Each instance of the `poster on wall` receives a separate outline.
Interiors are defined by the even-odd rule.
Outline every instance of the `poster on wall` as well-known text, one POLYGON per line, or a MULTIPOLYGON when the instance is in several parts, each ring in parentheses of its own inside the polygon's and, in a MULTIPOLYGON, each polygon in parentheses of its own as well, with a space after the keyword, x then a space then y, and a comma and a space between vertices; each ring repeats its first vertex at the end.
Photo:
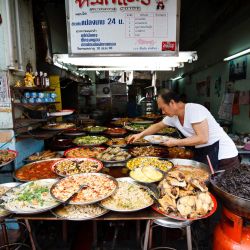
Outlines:
POLYGON ((13 128, 12 114, 11 101, 10 90, 8 85, 7 74, 4 72, 0 72, 0 129, 4 129, 13 128))
POLYGON ((178 55, 179 10, 180 5, 178 0, 66 0, 66 6, 67 25, 68 45, 69 56, 112 55, 136 55, 140 54, 151 55, 178 55))
POLYGON ((234 81, 239 80, 246 79, 247 69, 247 57, 245 56, 246 57, 241 57, 237 59, 233 60, 232 59, 229 63, 229 81, 234 81))
POLYGON ((209 76, 206 78, 207 79, 196 83, 196 87, 197 93, 199 96, 210 97, 210 85, 211 77, 209 76))

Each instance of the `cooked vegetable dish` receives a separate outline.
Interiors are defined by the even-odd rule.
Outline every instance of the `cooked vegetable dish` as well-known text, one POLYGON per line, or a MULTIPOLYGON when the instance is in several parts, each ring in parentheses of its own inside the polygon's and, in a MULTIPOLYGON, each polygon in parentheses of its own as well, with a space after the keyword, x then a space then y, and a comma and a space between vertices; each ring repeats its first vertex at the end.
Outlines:
POLYGON ((124 161, 130 158, 131 156, 130 154, 118 147, 109 147, 109 148, 100 153, 97 157, 99 160, 106 161, 124 161))
POLYGON ((65 156, 68 158, 86 158, 84 157, 96 158, 97 155, 105 149, 106 148, 100 147, 88 148, 84 147, 86 148, 76 148, 70 149, 65 152, 65 156))
POLYGON ((125 211, 136 210, 142 209, 149 206, 153 204, 153 201, 149 194, 147 190, 142 188, 141 186, 134 183, 130 183, 125 181, 118 181, 118 188, 116 192, 111 196, 105 200, 101 201, 101 205, 111 210, 121 210, 125 211))
POLYGON ((56 173, 61 176, 65 176, 83 173, 94 173, 100 171, 102 167, 102 163, 97 160, 93 159, 85 158, 80 158, 76 159, 71 159, 73 160, 66 159, 58 162, 53 166, 55 173, 56 173))
POLYGON ((77 138, 73 140, 73 144, 74 143, 80 146, 83 145, 100 145, 108 141, 108 138, 107 138, 103 136, 84 136, 82 137, 77 137, 77 138))

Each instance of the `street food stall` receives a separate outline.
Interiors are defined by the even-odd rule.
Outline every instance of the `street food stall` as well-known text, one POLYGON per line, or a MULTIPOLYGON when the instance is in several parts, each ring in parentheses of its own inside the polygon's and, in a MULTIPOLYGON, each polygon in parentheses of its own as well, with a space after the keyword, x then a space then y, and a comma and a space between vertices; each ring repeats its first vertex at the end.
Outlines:
MULTIPOLYGON (((192 75, 197 73, 193 69, 184 74, 175 74, 175 78, 166 77, 164 72, 170 72, 170 77, 198 60, 197 51, 180 51, 179 35, 181 8, 179 0, 157 1, 142 0, 138 1, 96 1, 92 0, 78 1, 43 1, 39 3, 30 1, 0 3, 6 10, 6 14, 0 13, 0 35, 3 15, 3 25, 9 32, 5 34, 7 42, 2 50, 10 61, 5 62, 7 70, 0 69, 0 115, 0 222, 2 239, 0 249, 15 249, 19 247, 37 249, 47 246, 45 240, 39 240, 41 233, 55 244, 49 247, 73 249, 78 247, 77 232, 80 236, 80 246, 104 247, 105 239, 109 240, 112 249, 119 249, 120 231, 133 242, 129 249, 156 249, 160 246, 171 249, 192 249, 199 246, 199 235, 206 235, 205 245, 213 244, 213 249, 232 249, 237 246, 249 249, 249 199, 250 169, 245 156, 249 154, 249 135, 231 136, 243 158, 243 163, 237 168, 215 172, 208 156, 205 163, 194 160, 195 146, 164 146, 165 142, 186 137, 176 127, 166 126, 155 133, 131 141, 133 136, 162 121, 165 117, 156 101, 161 87, 181 92, 178 80, 188 78, 185 96, 191 94, 192 75), (59 39, 53 35, 62 33, 60 26, 64 26, 66 50, 54 44, 59 39), (12 242, 11 228, 21 232, 17 240, 12 242), (55 6, 65 18, 53 20, 55 6), (60 225, 51 237, 48 232, 51 225, 60 225), (220 221, 212 232, 208 229, 221 216, 220 221), (173 245, 166 243, 166 237, 174 238, 173 245), (22 32, 29 35, 29 41, 21 44, 28 36, 21 36, 22 32), (38 234, 41 224, 48 228, 38 234), (81 230, 72 232, 73 227, 84 230, 84 238, 81 230), (20 15, 24 17, 24 25, 20 25, 20 15), (110 228, 114 229, 111 234, 104 235, 110 228), (57 240, 64 245, 55 246, 57 240), (53 34, 50 38, 49 25, 53 34), (45 11, 50 14, 45 18, 45 11), (14 28, 9 24, 15 22, 14 28), (27 64, 25 69, 23 61, 27 64)), ((197 77, 197 98, 207 101, 210 94, 210 78, 200 81, 197 77)), ((233 97, 229 95, 221 100, 220 115, 226 118, 229 102, 233 105, 233 97)), ((216 96, 220 94, 220 83, 216 80, 216 96)))

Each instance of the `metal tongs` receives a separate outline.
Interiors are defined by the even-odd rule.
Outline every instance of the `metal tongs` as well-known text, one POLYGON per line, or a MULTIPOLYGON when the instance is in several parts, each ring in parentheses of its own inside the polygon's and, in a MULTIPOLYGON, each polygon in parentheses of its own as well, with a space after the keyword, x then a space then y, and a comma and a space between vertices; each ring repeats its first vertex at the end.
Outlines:
POLYGON ((83 185, 80 185, 79 189, 75 192, 68 198, 62 203, 65 205, 67 205, 74 196, 78 194, 81 190, 89 186, 85 184, 81 184, 83 185))

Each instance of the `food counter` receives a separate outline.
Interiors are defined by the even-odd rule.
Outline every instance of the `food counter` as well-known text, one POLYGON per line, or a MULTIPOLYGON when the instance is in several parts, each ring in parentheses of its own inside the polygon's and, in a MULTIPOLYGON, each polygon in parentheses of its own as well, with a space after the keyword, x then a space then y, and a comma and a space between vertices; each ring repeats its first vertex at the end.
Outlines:
MULTIPOLYGON (((36 220, 76 220, 80 221, 89 220, 97 221, 142 220, 152 221, 158 219, 167 218, 171 221, 191 221, 208 217, 214 213, 217 207, 217 203, 214 197, 209 193, 205 183, 209 176, 209 170, 207 165, 190 160, 194 154, 189 149, 181 148, 174 148, 168 149, 159 145, 163 141, 175 136, 179 138, 179 132, 172 128, 166 129, 155 135, 142 139, 132 144, 128 144, 129 133, 140 132, 150 123, 141 119, 131 121, 128 125, 128 119, 115 120, 115 126, 123 124, 123 129, 110 126, 89 126, 83 129, 76 128, 88 134, 79 136, 78 130, 76 136, 70 139, 73 146, 67 149, 62 156, 48 150, 35 154, 25 159, 26 164, 14 172, 14 178, 22 183, 18 186, 5 192, 2 196, 2 205, 11 217, 20 220, 24 220, 29 231, 33 249, 35 248, 29 221, 36 220)), ((61 131, 66 126, 53 124, 53 130, 57 128, 61 131)), ((44 129, 52 130, 51 126, 44 126, 44 129)))

